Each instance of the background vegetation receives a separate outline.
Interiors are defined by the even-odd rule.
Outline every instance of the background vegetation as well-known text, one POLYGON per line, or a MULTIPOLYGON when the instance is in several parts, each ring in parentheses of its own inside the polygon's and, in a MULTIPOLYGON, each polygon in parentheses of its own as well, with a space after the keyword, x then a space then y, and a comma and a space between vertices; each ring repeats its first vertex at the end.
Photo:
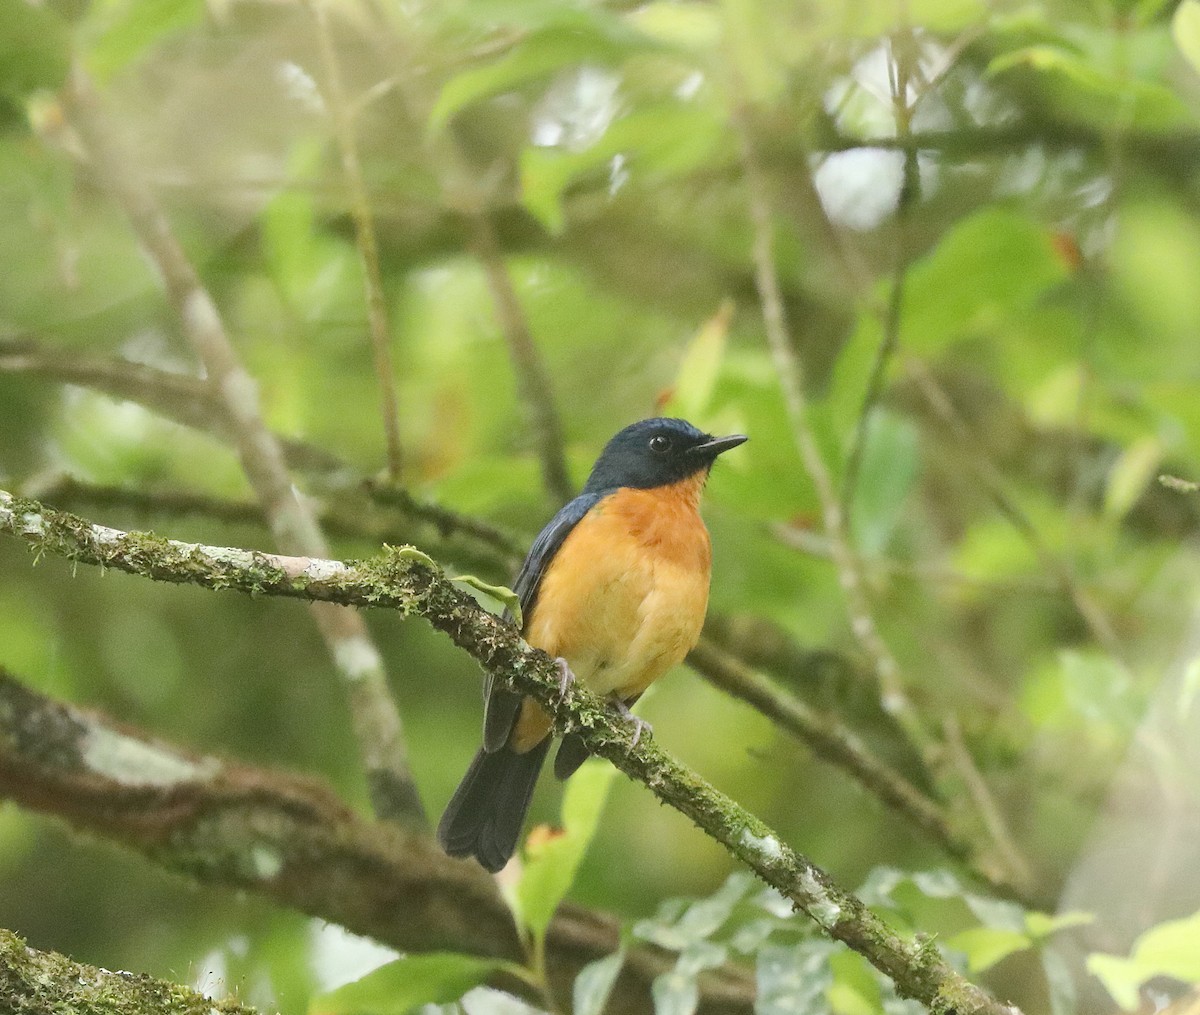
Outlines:
MULTIPOLYGON (((157 201, 287 448, 291 479, 317 503, 335 558, 370 557, 384 543, 414 543, 452 572, 506 584, 522 551, 620 425, 662 411, 753 439, 714 470, 705 507, 716 550, 709 643, 770 682, 755 708, 684 669, 644 701, 658 743, 756 814, 905 932, 924 931, 973 977, 1032 1012, 1107 1011, 1189 993, 1200 980, 1198 521, 1200 306, 1200 4, 1170 0, 632 3, 472 0, 425 4, 146 0, 0 0, 0 485, 104 524, 212 544, 274 548, 254 474, 232 449, 238 429, 206 377, 172 269, 147 249, 129 194, 157 201), (778 710, 795 699, 848 728, 940 817, 938 833, 795 734, 778 710)), ((329 653, 304 607, 81 569, 0 539, 0 665, 47 697, 96 709, 173 744, 321 778, 364 815, 373 803, 352 716, 329 653)), ((193 886, 136 856, 9 803, 0 813, 0 926, 81 961, 201 984, 286 1013, 363 971, 374 951, 265 898, 193 886)), ((725 850, 636 784, 618 776, 569 897, 621 916, 631 940, 714 946, 710 959, 757 965, 761 1011, 900 1011, 866 966, 760 897, 725 850), (720 917, 684 934, 667 899, 715 897, 720 917)), ((402 719, 412 779, 429 814, 441 810, 480 736, 478 667, 426 624, 364 611, 402 719)), ((694 968, 660 988, 662 1010, 685 1010, 694 968)), ((558 787, 547 780, 534 804, 534 822, 558 823, 558 787)), ((473 994, 473 1011, 491 1010, 500 995, 473 994)))

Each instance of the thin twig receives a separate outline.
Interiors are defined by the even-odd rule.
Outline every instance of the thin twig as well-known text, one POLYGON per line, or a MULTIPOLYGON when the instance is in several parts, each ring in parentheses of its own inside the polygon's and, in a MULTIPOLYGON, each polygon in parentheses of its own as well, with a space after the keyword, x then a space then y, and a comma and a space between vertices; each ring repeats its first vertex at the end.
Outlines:
POLYGON ((376 561, 350 563, 201 545, 105 528, 0 490, 0 531, 22 538, 38 551, 161 580, 210 588, 390 609, 422 617, 478 660, 503 686, 533 697, 554 719, 556 733, 575 732, 589 752, 605 758, 685 816, 804 912, 827 934, 857 951, 895 982, 898 994, 924 1002, 937 1015, 1018 1015, 1015 1008, 1001 1004, 954 971, 929 940, 905 941, 853 896, 839 888, 821 868, 783 842, 770 827, 663 752, 649 735, 635 743, 628 725, 605 701, 577 684, 563 695, 556 661, 525 644, 514 627, 484 609, 447 579, 431 559, 410 548, 390 550, 376 561))
POLYGON ((750 704, 784 730, 808 744, 818 757, 846 771, 862 786, 940 846, 947 853, 964 864, 979 879, 1000 895, 1020 900, 1030 908, 1036 908, 1023 888, 1007 880, 1002 871, 979 855, 975 847, 956 833, 942 807, 901 775, 876 758, 835 715, 818 713, 750 668, 705 637, 686 660, 701 676, 723 691, 750 704))
POLYGON ((897 662, 876 627, 864 589, 859 566, 847 538, 843 513, 832 479, 809 423, 802 367, 790 339, 774 256, 774 230, 766 184, 753 142, 748 109, 738 103, 732 115, 743 163, 753 228, 753 253, 756 279, 768 341, 783 390, 792 436, 818 497, 835 567, 845 596, 852 632, 871 660, 884 708, 897 719, 932 771, 934 767, 930 738, 907 693, 897 662))
MULTIPOLYGON (((470 165, 451 125, 429 132, 426 139, 434 173, 440 177, 445 206, 466 222, 469 249, 483 268, 497 323, 506 343, 516 376, 517 394, 532 429, 546 492, 563 504, 576 494, 567 468, 565 429, 556 403, 551 375, 534 338, 493 226, 489 179, 470 165)), ((427 96, 416 94, 418 89, 412 88, 399 94, 414 122, 427 122, 431 102, 427 96)))
POLYGON ((1027 543, 1044 569, 1051 574, 1097 641, 1116 658, 1122 657, 1121 646, 1106 615, 1076 579, 1069 565, 1047 546, 1031 519, 1009 494, 1004 480, 981 443, 928 368, 920 359, 906 356, 905 366, 927 403, 957 442, 968 452, 964 457, 966 466, 982 484, 995 506, 1027 543))
MULTIPOLYGON (((90 356, 55 348, 28 338, 0 340, 0 372, 42 377, 86 388, 140 405, 173 422, 200 430, 226 443, 233 444, 235 439, 232 427, 216 392, 203 379, 157 368, 115 356, 90 356)), ((349 463, 329 452, 297 439, 275 434, 289 467, 320 474, 325 477, 351 474, 349 463)))
MULTIPOLYGON (((72 68, 64 94, 64 106, 105 188, 118 203, 159 272, 178 318, 227 414, 245 474, 260 501, 276 543, 286 552, 327 557, 326 541, 317 522, 293 486, 279 446, 265 426, 259 407, 257 386, 238 359, 216 305, 175 236, 166 217, 136 172, 137 159, 124 151, 103 115, 98 98, 82 67, 72 68)), ((373 802, 379 816, 424 823, 426 819, 408 765, 400 717, 389 691, 383 660, 362 619, 353 612, 314 603, 312 613, 346 692, 373 802)))
POLYGON ((987 827, 989 836, 999 851, 1006 866, 1018 883, 1027 886, 1032 883, 1033 876, 1029 865, 1012 836, 999 805, 966 745, 958 718, 952 713, 946 716, 943 722, 944 739, 952 762, 958 770, 967 789, 987 827))
POLYGON ((1169 474, 1164 474, 1159 476, 1159 481, 1162 486, 1173 491, 1183 493, 1195 493, 1200 492, 1200 483, 1188 480, 1169 474))
POLYGON ((906 143, 903 149, 903 174, 893 221, 894 240, 891 286, 882 321, 883 335, 870 369, 867 386, 852 437, 842 482, 840 505, 848 530, 852 525, 852 507, 872 414, 882 395, 884 377, 898 346, 909 257, 909 213, 920 197, 920 176, 916 150, 911 143, 911 126, 917 100, 910 105, 908 95, 912 73, 912 49, 915 43, 910 30, 904 45, 897 47, 895 38, 891 42, 892 59, 889 64, 889 77, 897 138, 906 143))
POLYGON ((415 496, 405 489, 367 479, 365 486, 368 496, 377 504, 396 509, 430 523, 444 535, 463 534, 491 547, 500 554, 504 555, 506 568, 514 571, 524 556, 523 546, 514 535, 483 520, 454 511, 442 505, 415 496))
POLYGON ((382 419, 385 438, 389 478, 394 482, 401 482, 403 458, 400 433, 397 389, 390 348, 391 336, 377 241, 370 200, 361 166, 353 116, 349 109, 343 85, 340 65, 328 21, 324 0, 309 0, 307 5, 316 25, 316 35, 327 92, 325 105, 329 112, 349 193, 350 212, 355 225, 356 241, 361 263, 374 365, 380 389, 382 419))
MULTIPOLYGON (((1061 590, 1057 581, 1043 576, 1014 576, 1001 579, 974 575, 935 561, 907 561, 885 556, 860 557, 860 564, 869 579, 874 572, 877 579, 872 585, 894 577, 914 578, 926 583, 964 586, 1007 593, 1059 594, 1061 590)), ((784 523, 770 525, 770 531, 779 542, 806 555, 822 559, 831 559, 832 553, 828 538, 821 534, 784 523)))
POLYGON ((498 324, 505 338, 517 377, 518 393, 529 417, 537 444, 544 485, 549 493, 560 502, 568 501, 575 493, 566 465, 564 428, 555 400, 551 377, 532 334, 510 274, 495 236, 494 228, 484 209, 468 211, 471 234, 471 248, 484 269, 498 324))

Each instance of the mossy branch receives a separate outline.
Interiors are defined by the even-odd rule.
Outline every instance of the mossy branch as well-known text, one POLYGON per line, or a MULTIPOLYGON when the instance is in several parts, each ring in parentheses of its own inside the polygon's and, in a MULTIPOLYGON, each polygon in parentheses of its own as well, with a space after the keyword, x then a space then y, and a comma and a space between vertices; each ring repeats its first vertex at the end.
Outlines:
POLYGON ((11 1015, 191 1015, 257 1015, 256 1009, 230 1001, 216 1001, 181 985, 127 972, 116 972, 79 963, 61 954, 33 949, 12 932, 0 929, 0 1010, 11 1015))
MULTIPOLYGON (((142 855, 160 867, 207 885, 250 892, 286 907, 332 922, 406 952, 445 950, 521 964, 527 960, 521 938, 492 878, 475 865, 446 857, 427 834, 390 823, 372 823, 357 816, 321 781, 188 751, 30 689, 0 668, 0 796, 31 810, 60 817, 76 829, 142 855)), ((546 972, 555 998, 567 998, 582 967, 618 949, 621 926, 612 916, 569 905, 559 908, 546 940, 546 972)), ((631 947, 608 1008, 612 1015, 638 1015, 650 1005, 652 980, 673 968, 676 956, 653 945, 631 947)), ((725 965, 700 980, 700 1011, 706 1015, 750 1015, 755 987, 749 972, 725 965)), ((544 997, 524 980, 500 973, 493 985, 538 1004, 544 997)))
POLYGON ((631 749, 631 730, 602 699, 577 686, 560 696, 557 667, 545 653, 527 646, 513 627, 486 611, 445 577, 430 558, 413 548, 389 548, 378 560, 342 562, 184 543, 153 535, 121 532, 0 492, 0 530, 27 539, 37 550, 165 581, 354 605, 383 607, 422 617, 474 657, 505 684, 534 698, 554 716, 556 732, 576 731, 590 751, 605 758, 683 814, 807 914, 829 935, 859 952, 895 982, 899 994, 920 1000, 940 1015, 1013 1015, 1016 1010, 1000 1004, 952 969, 928 941, 904 941, 852 895, 842 890, 817 866, 787 845, 763 822, 662 751, 650 736, 631 749))
MULTIPOLYGON (((705 637, 687 660, 694 670, 717 688, 757 709, 784 731, 806 743, 818 757, 838 767, 974 873, 984 883, 1000 895, 1018 899, 1030 909, 1037 904, 1006 877, 1002 869, 955 829, 943 807, 894 769, 878 759, 836 715, 813 708, 757 671, 744 653, 746 645, 731 646, 726 623, 710 615, 705 637)), ((378 543, 422 542, 459 566, 480 566, 499 577, 516 569, 520 560, 517 544, 509 535, 473 518, 453 513, 437 505, 417 505, 423 524, 395 524, 394 520, 378 518, 368 505, 316 501, 318 516, 327 532, 350 538, 366 538, 378 543)), ((194 514, 228 523, 262 524, 261 507, 251 502, 231 501, 183 491, 146 492, 135 488, 98 485, 63 476, 39 483, 23 492, 73 509, 115 507, 127 516, 172 518, 194 514)), ((412 498, 404 489, 384 484, 369 483, 369 494, 376 503, 396 506, 407 515, 412 498)), ((754 641, 754 650, 761 653, 764 646, 760 637, 754 641)))

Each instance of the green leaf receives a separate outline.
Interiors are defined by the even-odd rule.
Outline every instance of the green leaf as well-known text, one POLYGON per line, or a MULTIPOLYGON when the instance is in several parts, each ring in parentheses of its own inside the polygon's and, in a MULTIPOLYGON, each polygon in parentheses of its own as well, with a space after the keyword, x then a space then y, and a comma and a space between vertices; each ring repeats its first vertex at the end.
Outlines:
POLYGON ((1048 231, 1028 218, 1006 209, 992 208, 961 221, 941 241, 931 255, 914 265, 909 274, 904 325, 904 345, 918 352, 934 352, 958 340, 989 334, 1002 327, 1009 318, 1031 305, 1037 297, 1066 276, 1066 269, 1054 252, 1048 231))
POLYGON ((1133 957, 1142 966, 1155 970, 1157 974, 1170 976, 1185 982, 1200 982, 1200 911, 1189 917, 1160 924, 1149 929, 1138 938, 1133 949, 1133 957))
POLYGON ((1118 956, 1095 953, 1089 955, 1086 962, 1087 970, 1099 979, 1117 1003, 1127 1011, 1133 1011, 1139 1007, 1139 988, 1147 977, 1137 963, 1118 956))
POLYGON ((483 982, 495 971, 509 964, 455 953, 428 953, 402 957, 375 970, 358 980, 329 993, 313 998, 309 1006, 309 1015, 403 1015, 424 1004, 452 1002, 483 982))
POLYGON ((491 584, 474 575, 462 575, 452 578, 454 584, 470 592, 482 606, 494 613, 508 612, 519 630, 523 625, 521 603, 518 594, 506 586, 491 584), (491 608, 497 604, 499 609, 491 608))
POLYGON ((1047 914, 1039 912, 1028 912, 1025 917, 1025 925, 1030 936, 1037 939, 1043 939, 1061 930, 1092 924, 1096 919, 1095 914, 1081 911, 1069 911, 1061 914, 1047 914))
POLYGON ((1197 307, 1194 282, 1200 270, 1200 230, 1194 221, 1180 214, 1177 207, 1165 201, 1138 200, 1123 204, 1109 253, 1111 275, 1114 285, 1140 318, 1144 342, 1164 349, 1185 348, 1193 341, 1197 307))
POLYGON ((108 0, 97 4, 93 18, 100 31, 88 51, 88 66, 97 79, 104 80, 129 65, 160 39, 179 30, 200 24, 205 8, 201 0, 108 0))
POLYGON ((877 407, 870 415, 864 436, 865 444, 852 507, 853 528, 860 551, 867 556, 878 555, 885 550, 906 506, 907 499, 916 481, 920 468, 920 439, 915 425, 905 417, 877 407))
POLYGON ((634 927, 633 932, 635 936, 670 950, 682 952, 690 947, 711 937, 721 929, 729 919, 738 903, 742 901, 754 886, 754 879, 746 872, 738 871, 731 874, 717 891, 710 897, 691 902, 679 899, 668 900, 654 917, 640 921, 634 927))
POLYGON ((562 806, 563 831, 531 850, 516 892, 516 906, 520 920, 538 940, 542 939, 555 911, 569 889, 598 826, 603 807, 615 775, 615 769, 605 761, 593 760, 584 764, 567 784, 562 806))
POLYGON ((699 989, 696 978, 676 968, 655 978, 652 984, 652 994, 655 1015, 693 1015, 698 1005, 699 989))
POLYGON ((882 1010, 882 995, 878 975, 858 953, 843 949, 830 955, 829 962, 833 978, 826 992, 830 1010, 838 1015, 878 1015, 882 1010))
POLYGON ((734 311, 733 301, 725 299, 714 314, 701 326, 687 347, 677 373, 671 397, 664 409, 664 413, 695 421, 703 416, 710 403, 725 352, 729 328, 734 311))
POLYGON ((690 1015, 696 1010, 699 994, 698 976, 701 972, 721 965, 727 959, 728 949, 704 940, 692 944, 679 955, 672 970, 656 977, 652 985, 652 995, 654 999, 656 1015, 690 1015))
POLYGON ((1190 711, 1200 691, 1200 655, 1188 661, 1184 668, 1180 683, 1178 707, 1180 717, 1186 717, 1190 711))
POLYGON ((1186 983, 1200 983, 1200 911, 1190 917, 1163 923, 1151 928, 1138 937, 1128 958, 1098 953, 1088 955, 1087 968, 1102 981, 1117 1002, 1128 1011, 1138 1005, 1138 990, 1143 983, 1158 976, 1168 976, 1186 983))
POLYGON ((612 65, 632 54, 659 45, 616 18, 599 11, 563 10, 554 23, 532 33, 498 60, 465 71, 450 79, 443 87, 430 115, 430 129, 441 130, 458 112, 483 99, 511 91, 568 67, 584 64, 612 65))
POLYGON ((712 5, 698 2, 657 0, 641 5, 629 13, 629 21, 647 35, 675 47, 706 52, 711 52, 720 44, 722 36, 721 15, 712 5))
POLYGON ((439 570, 439 566, 435 560, 427 554, 411 545, 395 546, 384 544, 383 553, 386 560, 391 561, 415 561, 434 570, 439 570))
POLYGON ((986 969, 1012 954, 1030 947, 1033 942, 1028 936, 1015 931, 981 926, 964 931, 949 938, 946 942, 946 946, 954 950, 962 952, 966 955, 969 971, 975 973, 986 969))
POLYGON ((573 1015, 601 1015, 624 962, 625 954, 622 949, 608 956, 588 964, 578 974, 573 985, 573 1015))
POLYGON ((1176 44, 1195 72, 1200 74, 1200 0, 1184 0, 1176 10, 1172 20, 1172 33, 1176 44))
POLYGON ((1105 486, 1103 508, 1104 516, 1114 522, 1122 520, 1149 486, 1163 459, 1166 450, 1161 440, 1154 435, 1136 441, 1122 452, 1110 469, 1105 486))
POLYGON ((35 90, 56 88, 63 80, 68 69, 70 54, 70 36, 66 25, 61 18, 48 7, 19 0, 0 0, 0 93, 18 99, 35 90))
POLYGON ((1045 94, 1047 104, 1057 107, 1065 115, 1089 123, 1110 126, 1135 126, 1145 130, 1164 131, 1194 124, 1194 116, 1179 96, 1157 80, 1134 78, 1110 69, 1098 54, 1083 54, 1061 45, 1038 44, 1003 53, 989 63, 988 74, 995 76, 1013 72, 1022 72, 1034 75, 1045 94))
POLYGON ((794 1015, 798 1012, 821 1011, 819 1005, 832 981, 832 971, 829 959, 836 951, 832 942, 819 939, 809 939, 795 946, 768 945, 759 952, 756 965, 757 997, 754 1010, 757 1015, 794 1015))
POLYGON ((1068 705, 1081 717, 1098 729, 1108 726, 1115 732, 1130 733, 1140 716, 1143 702, 1133 683, 1130 673, 1120 661, 1104 653, 1064 649, 1059 654, 1062 681, 1068 705))
POLYGON ((580 151, 560 146, 528 146, 521 153, 520 164, 522 202, 553 233, 561 232, 565 224, 563 196, 572 185, 610 188, 614 159, 643 179, 656 175, 686 174, 713 157, 714 150, 722 141, 725 127, 710 105, 672 100, 638 107, 612 121, 600 137, 580 151))

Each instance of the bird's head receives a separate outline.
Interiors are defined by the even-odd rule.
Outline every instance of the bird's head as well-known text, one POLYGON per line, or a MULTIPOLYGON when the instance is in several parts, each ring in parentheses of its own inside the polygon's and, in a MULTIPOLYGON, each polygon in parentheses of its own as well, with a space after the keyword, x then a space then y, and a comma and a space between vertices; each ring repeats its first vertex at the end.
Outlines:
POLYGON ((673 484, 710 469, 717 456, 747 440, 743 434, 715 438, 684 420, 664 417, 643 420, 625 427, 610 440, 595 463, 584 492, 597 492, 621 487, 650 488, 673 484))

